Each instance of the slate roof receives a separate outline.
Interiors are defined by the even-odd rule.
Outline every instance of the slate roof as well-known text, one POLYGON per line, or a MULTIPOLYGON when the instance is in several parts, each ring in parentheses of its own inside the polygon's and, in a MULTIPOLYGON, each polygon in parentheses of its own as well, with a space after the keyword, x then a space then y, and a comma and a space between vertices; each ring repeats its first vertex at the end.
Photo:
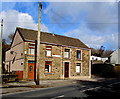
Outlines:
MULTIPOLYGON (((88 49, 88 47, 78 39, 65 36, 58 35, 54 34, 55 35, 51 34, 53 33, 41 32, 41 42, 54 43, 54 44, 63 45, 71 46, 75 47, 86 48, 88 49)), ((22 37, 25 41, 30 40, 37 40, 37 34, 38 32, 34 30, 26 29, 17 27, 17 29, 22 37)))

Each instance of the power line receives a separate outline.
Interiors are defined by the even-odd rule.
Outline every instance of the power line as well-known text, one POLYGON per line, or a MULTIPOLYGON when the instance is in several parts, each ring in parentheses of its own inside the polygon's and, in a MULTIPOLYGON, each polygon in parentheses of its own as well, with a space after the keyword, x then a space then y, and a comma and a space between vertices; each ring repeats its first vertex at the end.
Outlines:
MULTIPOLYGON (((41 24, 83 24, 81 23, 49 23, 44 22, 44 23, 41 24)), ((112 22, 114 23, 83 23, 86 24, 120 24, 120 23, 114 22, 116 23, 112 22)), ((6 23, 13 23, 11 24, 16 23, 32 23, 30 22, 3 22, 6 23)), ((1 23, 1 22, 0 21, 0 23, 1 23)), ((36 23, 35 22, 35 24, 36 24, 36 23)))
MULTIPOLYGON (((52 8, 51 12, 55 14, 59 17, 60 17, 65 21, 67 22, 63 23, 49 23, 45 22, 42 24, 80 24, 82 23, 73 22, 69 22, 68 18, 67 20, 66 17, 62 16, 56 12, 55 11, 54 12, 52 8)), ((93 22, 89 23, 85 22, 84 24, 119 24, 119 22, 102 22, 104 23, 100 22, 92 23, 93 22)), ((22 22, 24 21, 18 22, 14 22, 8 21, 3 23, 8 23, 12 24, 17 23, 23 23, 30 24, 32 22, 22 22)), ((36 23, 35 22, 35 24, 36 24, 36 23)))
MULTIPOLYGON (((59 17, 60 17, 64 20, 62 21, 67 21, 64 23, 50 23, 44 22, 44 24, 80 24, 82 23, 73 22, 69 22, 68 18, 67 20, 66 17, 63 16, 54 11, 53 10, 53 9, 50 11, 59 17)), ((93 22, 89 23, 85 22, 85 24, 120 24, 117 22, 102 22, 104 23, 100 22, 92 23, 93 22)), ((3 23, 12 23, 10 24, 19 23, 23 23, 30 24, 32 22, 22 22, 24 21, 18 22, 14 22, 8 21, 3 23)), ((115 17, 114 16, 114 18, 115 18, 115 17)), ((35 22, 35 24, 36 24, 36 23, 35 22)))

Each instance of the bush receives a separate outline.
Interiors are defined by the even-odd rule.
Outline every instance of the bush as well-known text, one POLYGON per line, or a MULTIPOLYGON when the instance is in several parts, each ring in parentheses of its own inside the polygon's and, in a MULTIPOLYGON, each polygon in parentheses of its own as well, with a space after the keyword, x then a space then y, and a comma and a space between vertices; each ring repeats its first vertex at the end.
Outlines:
POLYGON ((119 78, 120 76, 120 66, 114 66, 114 69, 118 76, 119 78))
POLYGON ((114 66, 110 64, 93 64, 92 67, 92 74, 96 74, 95 75, 108 78, 115 77, 117 76, 114 70, 114 66))

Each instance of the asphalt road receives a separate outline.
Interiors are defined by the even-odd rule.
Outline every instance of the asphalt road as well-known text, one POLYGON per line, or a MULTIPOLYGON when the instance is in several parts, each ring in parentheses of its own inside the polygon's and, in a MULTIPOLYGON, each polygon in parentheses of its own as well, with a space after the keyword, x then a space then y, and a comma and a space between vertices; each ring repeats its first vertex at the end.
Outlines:
POLYGON ((100 82, 96 82, 84 81, 77 81, 77 83, 75 83, 75 84, 62 87, 49 88, 41 89, 33 91, 26 92, 22 92, 14 94, 4 95, 3 94, 2 99, 11 99, 9 98, 16 99, 31 99, 32 97, 32 99, 36 98, 41 99, 47 98, 45 99, 58 99, 62 98, 77 99, 83 99, 88 97, 92 94, 90 94, 91 89, 92 91, 98 89, 100 89, 104 87, 111 86, 117 84, 119 84, 120 83, 120 79, 111 79, 113 80, 108 80, 100 82))

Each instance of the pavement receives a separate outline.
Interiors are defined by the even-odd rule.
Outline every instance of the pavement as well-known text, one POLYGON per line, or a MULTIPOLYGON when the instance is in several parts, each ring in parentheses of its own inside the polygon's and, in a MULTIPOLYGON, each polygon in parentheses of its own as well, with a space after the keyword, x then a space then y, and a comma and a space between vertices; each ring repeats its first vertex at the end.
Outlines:
POLYGON ((106 79, 102 78, 95 77, 93 78, 84 78, 86 79, 82 78, 77 80, 66 79, 68 80, 40 80, 40 85, 36 86, 34 81, 23 81, 25 80, 17 82, 12 82, 0 84, 0 94, 9 94, 21 92, 26 91, 38 90, 38 89, 40 90, 41 89, 55 87, 66 86, 71 85, 77 83, 77 81, 90 81, 94 82, 98 81, 96 82, 101 81, 106 79))

